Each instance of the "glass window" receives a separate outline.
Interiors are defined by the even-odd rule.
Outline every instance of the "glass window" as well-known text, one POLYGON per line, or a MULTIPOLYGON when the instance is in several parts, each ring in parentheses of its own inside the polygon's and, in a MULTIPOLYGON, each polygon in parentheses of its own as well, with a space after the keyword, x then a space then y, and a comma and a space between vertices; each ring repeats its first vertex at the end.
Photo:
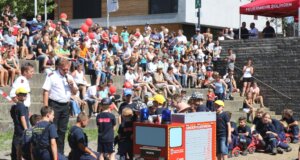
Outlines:
POLYGON ((137 126, 136 129, 136 144, 143 145, 159 147, 165 147, 165 136, 166 138, 165 128, 157 128, 151 127, 137 126))
POLYGON ((170 131, 170 147, 178 147, 182 146, 182 128, 171 128, 170 131))
POLYGON ((90 18, 100 18, 101 16, 101 0, 73 0, 73 19, 90 18))
POLYGON ((153 14, 170 13, 177 13, 178 11, 178 0, 149 0, 149 14, 153 14))

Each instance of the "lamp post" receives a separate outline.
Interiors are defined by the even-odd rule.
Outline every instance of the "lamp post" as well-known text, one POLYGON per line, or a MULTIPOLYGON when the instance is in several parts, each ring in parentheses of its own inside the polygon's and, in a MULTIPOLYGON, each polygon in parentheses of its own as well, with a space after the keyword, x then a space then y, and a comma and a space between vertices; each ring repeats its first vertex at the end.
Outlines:
POLYGON ((197 18, 198 16, 198 20, 197 29, 198 27, 201 31, 200 26, 200 12, 201 4, 201 0, 195 0, 195 8, 198 9, 197 18))
POLYGON ((44 0, 44 15, 45 19, 44 17, 46 23, 47 19, 47 0, 44 0))

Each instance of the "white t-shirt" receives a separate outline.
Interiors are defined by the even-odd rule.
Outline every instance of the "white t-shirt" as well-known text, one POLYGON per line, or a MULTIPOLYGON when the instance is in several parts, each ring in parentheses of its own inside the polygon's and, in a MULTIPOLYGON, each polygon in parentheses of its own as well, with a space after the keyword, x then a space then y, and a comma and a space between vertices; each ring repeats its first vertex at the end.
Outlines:
POLYGON ((143 78, 143 82, 144 81, 148 83, 153 83, 153 80, 151 76, 144 76, 143 78))
POLYGON ((97 85, 92 86, 88 87, 87 91, 84 97, 85 100, 91 100, 94 98, 90 98, 97 95, 97 85))
POLYGON ((177 36, 177 42, 183 42, 185 45, 187 43, 187 39, 186 36, 182 35, 181 36, 177 36))
POLYGON ((137 74, 133 73, 129 73, 129 71, 127 71, 127 73, 125 75, 125 80, 129 82, 133 85, 134 83, 135 78, 136 80, 137 74))

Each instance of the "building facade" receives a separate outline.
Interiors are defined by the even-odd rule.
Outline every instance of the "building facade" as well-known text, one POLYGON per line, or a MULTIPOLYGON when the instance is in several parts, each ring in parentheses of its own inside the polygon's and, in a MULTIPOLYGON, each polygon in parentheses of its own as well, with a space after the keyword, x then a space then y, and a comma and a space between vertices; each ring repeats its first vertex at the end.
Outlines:
MULTIPOLYGON (((197 14, 197 10, 195 7, 195 0, 119 0, 119 10, 109 14, 109 24, 117 26, 128 26, 129 30, 133 30, 137 27, 142 27, 147 23, 152 25, 150 26, 158 27, 164 24, 171 31, 175 31, 182 28, 187 33, 193 33, 198 21, 197 14)), ((240 16, 239 11, 239 6, 251 2, 248 0, 202 0, 200 15, 200 21, 202 32, 208 27, 219 30, 225 27, 239 29, 240 16)), ((55 12, 55 17, 58 18, 59 14, 63 12, 67 14, 73 26, 78 27, 83 23, 85 18, 92 18, 95 23, 99 23, 102 27, 107 25, 107 9, 106 11, 107 0, 56 0, 58 6, 55 12)), ((261 31, 265 25, 267 18, 263 17, 254 18, 253 16, 241 15, 241 22, 246 21, 248 29, 251 22, 256 23, 256 27, 261 31)))

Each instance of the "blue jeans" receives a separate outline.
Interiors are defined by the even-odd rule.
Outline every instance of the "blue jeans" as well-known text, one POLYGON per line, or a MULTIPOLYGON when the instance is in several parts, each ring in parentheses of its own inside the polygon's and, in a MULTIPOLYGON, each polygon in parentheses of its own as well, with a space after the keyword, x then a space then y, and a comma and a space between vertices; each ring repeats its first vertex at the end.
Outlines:
POLYGON ((224 101, 224 96, 225 98, 224 93, 215 93, 215 94, 218 98, 218 100, 220 100, 224 101))
POLYGON ((292 135, 293 133, 293 138, 294 140, 298 140, 299 139, 298 135, 299 137, 299 127, 297 126, 293 126, 291 127, 290 127, 292 135))
POLYGON ((229 147, 227 141, 227 137, 217 137, 217 154, 228 155, 228 149, 229 147))
POLYGON ((101 72, 101 84, 104 84, 106 81, 107 76, 108 76, 105 72, 101 72))
POLYGON ((81 112, 80 107, 76 101, 71 100, 70 102, 72 109, 72 111, 73 115, 77 115, 81 112))
POLYGON ((187 87, 187 75, 185 74, 183 74, 180 76, 181 80, 181 84, 183 87, 187 87))

